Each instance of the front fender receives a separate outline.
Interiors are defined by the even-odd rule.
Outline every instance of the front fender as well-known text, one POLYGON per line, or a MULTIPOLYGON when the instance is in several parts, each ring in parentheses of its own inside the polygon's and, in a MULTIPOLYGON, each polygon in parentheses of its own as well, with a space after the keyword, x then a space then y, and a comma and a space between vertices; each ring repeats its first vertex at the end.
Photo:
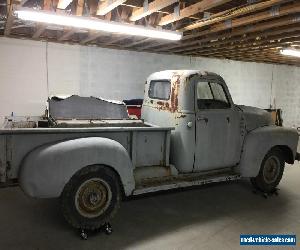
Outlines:
POLYGON ((275 126, 264 126, 256 129, 252 131, 246 136, 241 157, 240 166, 240 172, 242 177, 255 177, 258 175, 261 163, 264 157, 271 148, 278 146, 287 148, 291 151, 293 155, 293 159, 295 159, 297 150, 298 138, 298 132, 294 129, 275 126))
POLYGON ((30 152, 24 159, 20 169, 19 177, 20 185, 24 192, 32 197, 45 198, 59 197, 65 185, 78 170, 88 165, 101 164, 106 165, 114 169, 119 175, 126 195, 131 194, 135 186, 132 163, 125 148, 119 143, 111 139, 94 137, 84 138, 69 140, 41 146, 30 152))

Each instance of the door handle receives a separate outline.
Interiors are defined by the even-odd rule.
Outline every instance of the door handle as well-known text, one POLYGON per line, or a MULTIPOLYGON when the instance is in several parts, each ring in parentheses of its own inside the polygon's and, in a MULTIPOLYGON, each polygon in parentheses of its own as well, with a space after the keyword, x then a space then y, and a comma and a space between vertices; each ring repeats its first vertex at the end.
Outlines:
POLYGON ((190 121, 190 122, 187 123, 187 127, 190 128, 192 128, 193 124, 194 123, 190 121))
POLYGON ((203 120, 207 123, 208 122, 208 118, 204 117, 197 117, 197 121, 199 121, 203 120))

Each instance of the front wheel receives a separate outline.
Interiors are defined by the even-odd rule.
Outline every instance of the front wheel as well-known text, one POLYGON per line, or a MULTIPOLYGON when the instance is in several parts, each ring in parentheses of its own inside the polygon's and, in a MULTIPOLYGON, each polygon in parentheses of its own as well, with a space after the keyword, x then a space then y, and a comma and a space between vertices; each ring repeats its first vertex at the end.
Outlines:
POLYGON ((121 198, 120 187, 117 175, 109 167, 98 165, 92 165, 84 168, 78 171, 70 180, 66 185, 61 196, 61 206, 63 214, 66 219, 73 227, 82 229, 95 230, 101 227, 113 217, 119 207, 121 198))
POLYGON ((281 150, 277 148, 273 148, 267 153, 262 162, 261 165, 259 173, 255 178, 250 179, 254 187, 264 192, 272 192, 276 188, 280 181, 282 177, 285 163, 281 150))

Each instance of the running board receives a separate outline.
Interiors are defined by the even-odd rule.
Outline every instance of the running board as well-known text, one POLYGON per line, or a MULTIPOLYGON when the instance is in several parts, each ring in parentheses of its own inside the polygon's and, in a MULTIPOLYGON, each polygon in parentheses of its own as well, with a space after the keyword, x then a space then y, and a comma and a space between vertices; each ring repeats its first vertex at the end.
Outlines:
POLYGON ((152 186, 151 184, 138 186, 136 190, 134 190, 133 195, 138 195, 155 192, 181 188, 195 186, 199 186, 211 183, 225 182, 237 180, 241 179, 240 175, 236 174, 228 174, 227 172, 226 176, 223 172, 223 175, 207 176, 200 176, 196 179, 191 180, 191 178, 186 178, 190 180, 184 180, 184 178, 180 178, 177 180, 163 182, 161 179, 160 184, 157 182, 152 182, 152 186))

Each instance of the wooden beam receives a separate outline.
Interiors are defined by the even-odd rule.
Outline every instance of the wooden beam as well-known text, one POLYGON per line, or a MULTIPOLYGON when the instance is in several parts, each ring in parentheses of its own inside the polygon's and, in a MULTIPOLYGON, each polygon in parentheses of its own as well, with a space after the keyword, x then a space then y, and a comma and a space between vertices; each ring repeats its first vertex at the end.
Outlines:
POLYGON ((20 0, 22 1, 18 0, 20 3, 19 2, 20 6, 22 6, 29 0, 20 0))
POLYGON ((217 52, 221 52, 221 53, 225 51, 227 52, 229 51, 236 52, 243 49, 247 50, 251 50, 253 48, 258 46, 262 46, 270 44, 274 44, 277 42, 270 42, 273 41, 278 40, 279 42, 277 43, 286 42, 295 41, 300 38, 300 34, 298 33, 294 33, 296 34, 291 34, 283 35, 280 37, 279 35, 262 39, 260 40, 254 40, 247 42, 238 44, 228 45, 222 45, 218 47, 209 47, 203 48, 193 51, 195 53, 200 53, 205 52, 212 53, 217 52))
POLYGON ((96 39, 102 35, 103 35, 103 32, 89 32, 89 35, 84 39, 80 41, 80 44, 84 45, 85 44, 96 39))
POLYGON ((59 9, 66 9, 66 7, 74 0, 59 0, 57 7, 59 9))
POLYGON ((281 7, 278 6, 278 9, 272 9, 262 12, 248 16, 239 18, 238 19, 234 19, 230 22, 226 22, 219 24, 216 25, 210 28, 211 32, 217 32, 228 29, 234 28, 245 25, 256 23, 261 21, 265 21, 270 19, 294 13, 300 12, 300 2, 296 3, 296 2, 292 4, 291 4, 281 7))
POLYGON ((75 29, 69 29, 71 30, 64 31, 63 35, 58 38, 58 41, 63 41, 68 39, 75 33, 75 29))
POLYGON ((213 49, 202 51, 196 52, 192 54, 204 54, 208 55, 221 54, 232 54, 230 53, 236 54, 241 52, 250 53, 251 53, 256 50, 260 51, 261 49, 266 48, 276 48, 285 45, 298 44, 300 41, 300 37, 298 34, 298 37, 285 38, 278 42, 274 42, 266 41, 252 45, 251 44, 247 46, 243 47, 231 47, 213 50, 213 49))
POLYGON ((223 45, 231 44, 236 42, 237 43, 243 43, 246 41, 257 39, 258 37, 263 38, 261 37, 266 37, 271 40, 273 39, 277 39, 286 34, 294 33, 296 32, 300 32, 300 26, 288 28, 285 26, 286 27, 275 29, 277 30, 272 30, 261 32, 251 33, 246 35, 238 36, 228 36, 223 38, 225 39, 220 39, 213 42, 211 42, 211 37, 209 37, 205 39, 200 40, 200 44, 198 45, 172 50, 171 48, 171 51, 176 53, 197 50, 202 48, 206 48, 223 45))
POLYGON ((133 43, 129 43, 124 46, 123 47, 127 48, 141 44, 149 42, 153 40, 154 39, 149 38, 145 38, 145 39, 140 40, 132 42, 133 43))
POLYGON ((186 17, 189 17, 196 14, 200 12, 204 12, 204 11, 221 5, 231 1, 232 0, 203 0, 195 4, 189 6, 185 8, 181 9, 179 15, 170 14, 163 17, 159 23, 159 25, 163 26, 164 25, 180 20, 186 17))
POLYGON ((120 35, 116 35, 118 36, 114 39, 112 39, 107 43, 104 44, 107 45, 112 45, 120 42, 121 41, 125 40, 127 37, 128 36, 120 35))
POLYGON ((298 13, 297 15, 284 17, 275 20, 262 23, 251 26, 246 26, 231 30, 226 30, 219 34, 218 32, 211 32, 210 29, 195 33, 195 34, 184 36, 182 42, 172 45, 166 46, 162 46, 162 44, 155 45, 149 48, 155 51, 159 52, 163 51, 167 51, 179 48, 195 46, 200 45, 200 43, 204 41, 207 42, 207 38, 210 38, 212 40, 220 39, 226 37, 238 36, 265 30, 288 25, 296 24, 300 22, 300 16, 298 13), (161 48, 155 48, 159 46, 161 48), (191 41, 184 41, 189 40, 191 41))
POLYGON ((8 12, 7 16, 7 20, 5 26, 4 34, 5 36, 9 36, 11 32, 11 29, 13 25, 14 19, 15 21, 15 16, 13 14, 13 10, 14 6, 11 1, 7 0, 7 6, 8 4, 7 9, 8 12))
POLYGON ((32 38, 35 39, 39 38, 41 34, 45 31, 46 27, 44 24, 39 24, 36 26, 36 30, 33 35, 32 38))
MULTIPOLYGON (((160 10, 175 3, 176 2, 178 2, 178 0, 155 0, 148 5, 147 8, 143 7, 135 9, 130 17, 130 21, 136 21, 142 18, 160 10)), ((147 1, 149 0, 144 0, 147 1)))
POLYGON ((99 2, 96 15, 105 15, 117 7, 126 2, 126 0, 106 0, 102 1, 99 1, 99 2))
POLYGON ((280 3, 286 2, 286 0, 269 0, 269 1, 257 3, 245 6, 238 8, 236 8, 226 11, 221 17, 218 12, 216 15, 212 15, 209 19, 204 19, 196 22, 180 29, 179 31, 183 31, 182 32, 190 30, 207 26, 212 24, 230 19, 257 11, 267 8, 280 3))
POLYGON ((84 7, 84 0, 77 0, 76 12, 76 16, 82 16, 84 7))

